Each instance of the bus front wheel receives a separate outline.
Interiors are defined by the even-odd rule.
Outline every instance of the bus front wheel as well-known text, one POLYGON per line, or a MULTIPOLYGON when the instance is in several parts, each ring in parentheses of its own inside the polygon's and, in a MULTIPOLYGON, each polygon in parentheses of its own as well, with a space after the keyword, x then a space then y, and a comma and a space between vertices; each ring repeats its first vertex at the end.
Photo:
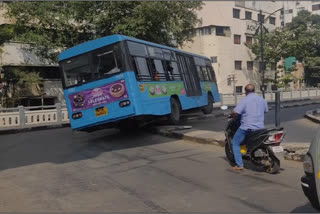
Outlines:
POLYGON ((170 100, 171 108, 171 112, 169 116, 170 121, 175 125, 179 125, 181 120, 180 121, 181 113, 181 109, 180 102, 175 98, 171 98, 170 100))
POLYGON ((213 110, 213 98, 211 94, 209 94, 208 97, 208 105, 203 108, 202 111, 204 114, 211 114, 213 110))

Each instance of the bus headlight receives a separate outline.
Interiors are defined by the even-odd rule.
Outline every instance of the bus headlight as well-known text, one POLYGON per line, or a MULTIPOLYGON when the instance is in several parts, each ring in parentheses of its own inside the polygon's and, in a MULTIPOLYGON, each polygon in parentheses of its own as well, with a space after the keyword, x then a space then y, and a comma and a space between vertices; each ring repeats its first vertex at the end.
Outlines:
POLYGON ((128 100, 124 100, 126 101, 121 101, 119 104, 120 107, 125 107, 130 105, 130 101, 128 100))

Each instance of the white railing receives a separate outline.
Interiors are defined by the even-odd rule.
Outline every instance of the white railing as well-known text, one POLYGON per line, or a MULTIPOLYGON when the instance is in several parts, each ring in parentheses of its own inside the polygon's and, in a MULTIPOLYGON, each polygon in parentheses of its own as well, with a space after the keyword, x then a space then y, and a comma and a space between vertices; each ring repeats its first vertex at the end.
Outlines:
MULTIPOLYGON (((281 101, 297 100, 301 99, 310 98, 320 97, 320 89, 316 88, 309 88, 305 89, 297 90, 284 91, 280 91, 280 97, 281 101)), ((231 105, 236 105, 245 95, 244 93, 240 93, 238 94, 220 94, 220 102, 214 104, 214 106, 231 105)), ((265 92, 265 98, 267 102, 274 102, 275 100, 275 92, 265 92)), ((262 92, 257 92, 258 95, 262 96, 262 92)))
POLYGON ((50 106, 45 106, 27 107, 19 106, 16 108, 0 108, 0 129, 16 128, 20 128, 33 126, 46 125, 54 125, 66 123, 69 123, 68 113, 66 108, 62 106, 59 102, 58 104, 50 106))
MULTIPOLYGON (((69 123, 68 113, 66 108, 59 103, 51 106, 45 106, 27 107, 19 106, 16 108, 0 108, 0 130, 7 129, 11 129, 27 127, 35 126, 64 124, 69 123)), ((280 97, 282 101, 293 100, 316 97, 320 97, 320 89, 315 88, 309 89, 294 91, 281 91, 280 97)), ((233 94, 220 94, 221 102, 213 104, 215 106, 230 105, 236 105, 241 99, 246 94, 237 94, 236 96, 233 94)), ((273 102, 275 98, 275 92, 266 92, 265 97, 268 102, 273 102)), ((262 95, 259 91, 257 94, 262 95)))

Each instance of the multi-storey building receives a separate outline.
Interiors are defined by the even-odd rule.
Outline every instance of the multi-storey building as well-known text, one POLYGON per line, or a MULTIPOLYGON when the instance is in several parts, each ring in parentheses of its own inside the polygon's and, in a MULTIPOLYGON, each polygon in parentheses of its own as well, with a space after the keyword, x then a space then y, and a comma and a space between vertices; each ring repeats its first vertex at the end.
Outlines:
MULTIPOLYGON (((257 61, 255 56, 246 45, 252 43, 254 34, 257 33, 258 21, 261 19, 265 20, 264 26, 270 31, 281 26, 280 13, 281 6, 278 2, 272 1, 215 1, 211 2, 204 2, 203 9, 199 11, 198 16, 202 21, 196 29, 194 37, 192 42, 185 42, 181 49, 210 57, 215 71, 218 85, 220 93, 239 93, 244 92, 244 86, 249 83, 256 84, 258 91, 261 84, 261 76, 259 72, 259 61, 257 61), (262 16, 259 15, 261 9, 262 16)), ((266 66, 265 78, 274 78, 274 70, 276 70, 276 64, 266 66)), ((271 82, 267 88, 271 90, 271 82)))
POLYGON ((279 0, 278 5, 284 8, 283 13, 282 11, 280 15, 281 25, 285 26, 284 25, 291 22, 293 17, 297 16, 298 12, 302 10, 306 10, 312 13, 312 14, 316 14, 320 15, 320 0, 304 1, 290 1, 286 0, 288 1, 280 1, 279 0))

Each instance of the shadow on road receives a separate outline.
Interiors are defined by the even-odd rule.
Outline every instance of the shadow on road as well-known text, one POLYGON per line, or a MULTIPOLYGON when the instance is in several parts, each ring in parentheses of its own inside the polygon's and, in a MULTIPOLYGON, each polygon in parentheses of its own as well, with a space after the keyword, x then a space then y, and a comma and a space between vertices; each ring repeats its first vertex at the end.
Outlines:
POLYGON ((291 213, 317 213, 319 212, 315 210, 310 203, 308 203, 302 206, 298 207, 291 211, 291 213))
MULTIPOLYGON (((137 148, 150 145, 166 143, 175 140, 145 133, 141 130, 139 130, 134 133, 129 133, 125 134, 115 129, 107 129, 90 133, 79 132, 79 133, 74 132, 69 128, 63 128, 40 131, 36 131, 24 133, 20 133, 11 135, 0 135, 0 170, 2 170, 31 165, 49 162, 58 164, 77 161, 96 157, 97 156, 104 152, 114 152, 124 149, 137 148)), ((121 156, 121 159, 125 159, 126 157, 121 156)), ((114 156, 118 157, 116 153, 114 156)))

